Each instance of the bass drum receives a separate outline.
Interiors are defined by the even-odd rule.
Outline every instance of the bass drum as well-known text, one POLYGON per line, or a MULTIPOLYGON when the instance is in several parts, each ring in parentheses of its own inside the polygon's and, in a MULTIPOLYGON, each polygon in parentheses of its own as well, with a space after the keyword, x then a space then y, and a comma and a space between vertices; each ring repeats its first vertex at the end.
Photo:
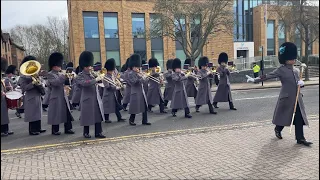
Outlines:
POLYGON ((23 94, 17 91, 11 91, 6 93, 6 98, 7 108, 9 109, 13 109, 13 110, 21 107, 22 105, 22 100, 23 94))

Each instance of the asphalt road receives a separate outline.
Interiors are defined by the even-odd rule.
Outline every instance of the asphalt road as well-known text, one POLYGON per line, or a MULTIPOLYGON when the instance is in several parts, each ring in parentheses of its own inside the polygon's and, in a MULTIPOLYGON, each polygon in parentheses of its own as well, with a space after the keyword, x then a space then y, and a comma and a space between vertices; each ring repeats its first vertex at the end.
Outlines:
MULTIPOLYGON (((279 88, 273 89, 266 89, 239 91, 232 91, 235 107, 239 110, 235 111, 229 110, 228 103, 221 103, 217 105, 221 108, 215 110, 219 113, 216 115, 212 115, 208 113, 208 107, 206 106, 201 107, 199 113, 195 112, 193 99, 190 98, 191 111, 194 118, 185 120, 183 111, 179 111, 176 117, 172 117, 170 113, 166 114, 160 114, 157 106, 153 110, 154 112, 148 114, 149 120, 152 124, 151 126, 141 126, 141 115, 136 116, 136 120, 137 126, 129 126, 127 122, 118 123, 114 114, 110 116, 113 123, 109 124, 102 123, 104 132, 107 137, 115 137, 156 132, 170 131, 175 130, 205 127, 223 125, 236 124, 250 122, 257 122, 272 119, 274 109, 279 93, 279 88)), ((28 136, 28 123, 23 122, 23 116, 20 120, 14 115, 14 111, 10 111, 9 114, 11 120, 10 125, 10 129, 14 131, 14 135, 1 138, 1 150, 34 146, 48 144, 52 144, 85 140, 82 135, 83 128, 79 124, 79 111, 75 110, 72 113, 75 119, 73 123, 73 129, 77 132, 73 135, 68 135, 62 134, 58 136, 51 135, 51 126, 47 125, 47 113, 43 113, 42 125, 44 129, 47 129, 47 132, 38 136, 28 136)), ((302 89, 302 93, 304 94, 304 101, 306 108, 307 115, 319 115, 319 85, 315 86, 309 86, 302 89)), ((129 117, 128 113, 121 111, 123 117, 128 119, 129 117)), ((91 135, 94 135, 94 127, 90 128, 91 135)), ((60 131, 63 132, 63 125, 60 126, 60 131)))

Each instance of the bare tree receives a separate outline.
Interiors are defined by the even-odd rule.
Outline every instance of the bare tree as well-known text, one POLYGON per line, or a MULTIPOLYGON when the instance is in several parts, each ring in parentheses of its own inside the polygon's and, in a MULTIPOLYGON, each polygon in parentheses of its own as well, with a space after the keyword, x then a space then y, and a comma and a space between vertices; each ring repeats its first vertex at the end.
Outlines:
POLYGON ((183 50, 187 57, 191 59, 194 64, 195 59, 200 56, 204 46, 207 42, 208 37, 219 32, 232 33, 233 23, 234 25, 232 6, 234 1, 230 0, 183 0, 185 1, 177 0, 156 0, 154 8, 156 16, 155 18, 151 20, 151 27, 147 37, 152 38, 166 36, 175 41, 179 42, 183 48, 183 50))
POLYGON ((315 41, 319 41, 319 7, 315 6, 310 1, 306 0, 284 0, 281 2, 285 5, 281 6, 272 6, 272 11, 276 12, 279 18, 285 25, 286 29, 291 29, 290 35, 290 39, 294 39, 297 35, 304 43, 304 52, 305 56, 301 59, 306 63, 307 67, 305 74, 305 80, 309 80, 309 73, 308 69, 309 61, 308 61, 310 53, 309 54, 309 49, 315 41))
POLYGON ((47 24, 37 24, 28 26, 18 25, 10 30, 11 37, 14 42, 25 47, 27 55, 32 55, 36 56, 39 61, 43 64, 47 65, 48 58, 52 52, 57 51, 62 53, 67 60, 68 56, 68 40, 67 42, 68 34, 68 23, 66 19, 62 18, 52 17, 48 17, 47 24))

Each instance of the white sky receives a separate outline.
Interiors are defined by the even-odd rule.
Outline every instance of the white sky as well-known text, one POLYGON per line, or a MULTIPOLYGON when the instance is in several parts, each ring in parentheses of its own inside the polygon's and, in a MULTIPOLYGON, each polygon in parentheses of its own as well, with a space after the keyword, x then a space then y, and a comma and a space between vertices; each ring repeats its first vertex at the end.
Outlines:
POLYGON ((67 0, 53 1, 44 1, 40 0, 28 1, 19 0, 21 1, 9 0, 1 0, 1 30, 7 30, 19 24, 27 25, 34 24, 38 23, 43 24, 46 22, 47 16, 68 17, 67 10, 67 0))

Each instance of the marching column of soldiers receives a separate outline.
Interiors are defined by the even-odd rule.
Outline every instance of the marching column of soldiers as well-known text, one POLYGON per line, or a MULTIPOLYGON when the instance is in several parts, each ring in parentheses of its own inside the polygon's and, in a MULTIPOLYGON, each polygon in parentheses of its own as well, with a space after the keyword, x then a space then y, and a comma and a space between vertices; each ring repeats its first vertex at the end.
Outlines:
MULTIPOLYGON (((218 59, 219 67, 211 67, 208 57, 201 57, 196 66, 191 66, 191 59, 186 59, 183 67, 181 60, 177 58, 168 60, 166 64, 167 71, 162 73, 157 59, 151 58, 148 62, 144 62, 138 54, 132 54, 121 68, 121 72, 117 72, 115 60, 111 58, 106 61, 104 67, 99 63, 94 64, 94 57, 91 51, 83 51, 79 58, 79 66, 74 70, 73 63, 68 63, 66 70, 62 71, 64 58, 61 53, 55 52, 50 55, 48 62, 49 72, 41 70, 41 66, 36 57, 26 56, 21 63, 19 72, 14 65, 8 66, 6 59, 1 58, 1 136, 3 137, 14 134, 9 127, 9 118, 8 109, 14 109, 17 117, 21 118, 21 113, 24 113, 24 121, 29 123, 29 135, 38 135, 47 131, 41 128, 42 120, 42 111, 48 111, 48 118, 47 123, 51 125, 51 135, 61 135, 59 125, 64 123, 64 134, 74 134, 72 122, 74 121, 72 110, 76 109, 80 110, 80 124, 83 128, 83 137, 91 138, 89 127, 95 125, 95 138, 105 138, 101 122, 111 123, 110 114, 115 114, 119 123, 127 120, 122 118, 121 111, 127 111, 130 115, 128 122, 132 126, 136 125, 135 119, 137 114, 142 114, 142 125, 152 125, 148 120, 148 113, 153 113, 152 108, 159 104, 160 113, 166 113, 170 102, 171 116, 176 117, 178 111, 183 109, 185 118, 192 118, 190 110, 189 97, 193 98, 195 102, 195 112, 199 114, 201 106, 208 105, 210 114, 217 114, 218 102, 228 102, 230 110, 237 110, 233 103, 229 78, 233 72, 228 69, 228 56, 225 52, 220 54, 218 59), (213 80, 218 87, 214 97, 211 90, 213 80), (161 89, 164 84, 164 94, 161 89), (32 69, 38 69, 33 73, 32 69)), ((283 65, 267 76, 252 78, 248 76, 248 82, 256 83, 273 78, 280 78, 283 85, 276 108, 273 122, 276 126, 275 131, 276 138, 282 139, 281 132, 284 126, 290 125, 290 115, 293 111, 294 103, 292 99, 295 95, 295 87, 303 85, 303 81, 298 79, 297 70, 293 67, 297 52, 295 44, 286 42, 279 49, 279 62, 283 65), (284 101, 284 93, 289 100, 284 101), (294 76, 289 74, 293 72, 294 76)), ((304 108, 302 97, 299 97, 295 122, 297 143, 308 146, 312 143, 305 140, 303 133, 303 125, 308 125, 304 108)))

